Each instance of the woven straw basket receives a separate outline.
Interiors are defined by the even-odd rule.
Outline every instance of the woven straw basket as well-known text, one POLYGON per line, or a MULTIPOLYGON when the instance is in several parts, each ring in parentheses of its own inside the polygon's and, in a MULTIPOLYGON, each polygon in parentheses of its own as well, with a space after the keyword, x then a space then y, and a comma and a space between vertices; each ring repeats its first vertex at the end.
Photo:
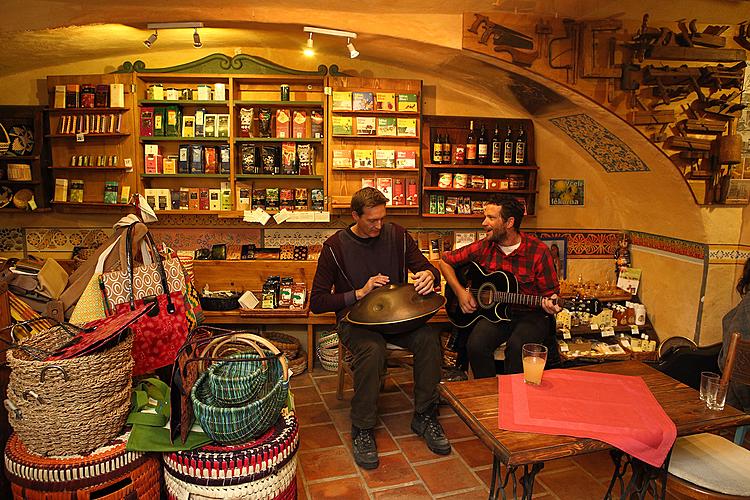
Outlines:
POLYGON ((130 404, 133 335, 129 334, 125 340, 105 351, 86 356, 49 362, 36 360, 28 353, 37 350, 55 351, 71 339, 70 335, 64 327, 56 326, 22 341, 18 347, 8 351, 7 359, 11 369, 6 406, 11 424, 21 440, 32 452, 43 455, 74 455, 89 452, 110 441, 120 433, 128 415, 130 404))
POLYGON ((125 449, 128 435, 126 434, 85 456, 72 456, 61 458, 49 458, 31 453, 15 433, 10 437, 5 452, 6 474, 11 482, 12 491, 15 499, 42 500, 60 500, 102 498, 109 500, 123 500, 133 498, 148 500, 159 500, 162 474, 158 457, 138 452, 130 452, 125 449))
MULTIPOLYGON (((263 383, 253 399, 240 406, 229 406, 222 403, 213 390, 209 378, 212 372, 220 370, 232 363, 245 363, 248 361, 235 361, 230 356, 227 360, 213 364, 210 369, 202 374, 192 388, 190 395, 196 419, 209 437, 218 443, 227 444, 244 443, 263 434, 279 417, 288 400, 289 384, 288 364, 284 355, 267 340, 255 335, 243 333, 230 336, 225 342, 243 342, 257 350, 259 345, 263 346, 267 352, 264 361, 268 366, 264 373, 263 383)), ((221 390, 221 399, 226 401, 228 392, 234 391, 243 391, 244 380, 239 380, 233 385, 231 378, 225 377, 226 387, 221 390)), ((221 349, 221 345, 217 345, 214 349, 221 349)))

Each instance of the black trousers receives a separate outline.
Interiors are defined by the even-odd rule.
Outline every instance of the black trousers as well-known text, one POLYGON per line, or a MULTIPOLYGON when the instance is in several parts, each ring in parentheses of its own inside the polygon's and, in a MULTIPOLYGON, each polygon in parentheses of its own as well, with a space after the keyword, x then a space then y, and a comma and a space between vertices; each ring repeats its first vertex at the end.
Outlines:
POLYGON ((353 355, 352 367, 354 386, 354 395, 351 402, 351 421, 354 426, 365 429, 375 427, 377 419, 377 403, 382 381, 386 373, 386 343, 390 343, 410 350, 414 355, 414 365, 413 370, 415 411, 422 413, 428 410, 438 402, 439 396, 436 388, 441 376, 442 352, 438 333, 426 324, 408 333, 387 335, 343 321, 338 324, 339 339, 353 355))
POLYGON ((504 321, 493 323, 483 318, 479 319, 470 332, 466 347, 469 364, 476 379, 496 376, 494 352, 502 343, 506 342, 504 367, 506 374, 519 373, 523 372, 522 357, 522 346, 527 343, 539 343, 546 344, 551 331, 550 317, 540 310, 516 314, 511 321, 504 321))

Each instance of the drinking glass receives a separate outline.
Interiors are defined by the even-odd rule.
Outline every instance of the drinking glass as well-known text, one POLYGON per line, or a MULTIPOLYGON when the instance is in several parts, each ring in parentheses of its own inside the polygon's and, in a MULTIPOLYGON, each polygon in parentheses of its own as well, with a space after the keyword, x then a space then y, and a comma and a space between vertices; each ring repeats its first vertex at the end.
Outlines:
POLYGON ((541 384, 543 372, 547 357, 547 347, 541 344, 529 343, 522 346, 522 357, 524 376, 524 382, 528 384, 535 385, 541 384))
POLYGON ((724 409, 727 392, 728 384, 721 384, 721 380, 718 378, 709 378, 707 382, 706 395, 706 399, 707 407, 712 410, 716 410, 720 411, 724 409))
POLYGON ((700 401, 706 401, 706 394, 707 384, 708 380, 713 379, 719 379, 720 375, 714 372, 706 371, 701 372, 700 391, 700 401))

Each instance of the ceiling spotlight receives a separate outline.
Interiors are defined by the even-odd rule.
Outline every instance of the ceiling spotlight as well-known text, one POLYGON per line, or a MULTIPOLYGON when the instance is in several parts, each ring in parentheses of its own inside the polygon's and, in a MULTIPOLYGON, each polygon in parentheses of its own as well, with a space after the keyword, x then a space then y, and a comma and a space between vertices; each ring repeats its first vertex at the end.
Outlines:
POLYGON ((196 27, 194 33, 193 38, 193 42, 194 48, 201 48, 202 44, 199 33, 197 28, 196 27))
POLYGON ((306 42, 306 45, 303 51, 304 55, 308 57, 310 57, 314 56, 313 41, 313 35, 311 32, 306 42))
POLYGON ((155 30, 148 38, 148 39, 143 42, 144 44, 147 48, 151 48, 154 42, 157 40, 158 36, 158 32, 155 30))
POLYGON ((351 59, 358 57, 360 53, 355 48, 353 44, 352 42, 351 44, 350 38, 347 38, 347 44, 346 46, 349 51, 350 57, 351 59))

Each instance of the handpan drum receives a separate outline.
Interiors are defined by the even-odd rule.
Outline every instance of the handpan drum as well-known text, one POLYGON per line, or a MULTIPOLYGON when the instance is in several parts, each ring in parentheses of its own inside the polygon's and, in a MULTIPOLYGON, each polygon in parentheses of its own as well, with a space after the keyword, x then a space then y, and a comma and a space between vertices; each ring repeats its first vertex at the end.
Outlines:
POLYGON ((393 334, 402 333, 413 330, 424 324, 445 304, 446 300, 443 296, 433 292, 426 295, 420 295, 411 284, 396 285, 391 284, 373 290, 361 300, 354 304, 345 318, 351 323, 386 334, 393 334))

